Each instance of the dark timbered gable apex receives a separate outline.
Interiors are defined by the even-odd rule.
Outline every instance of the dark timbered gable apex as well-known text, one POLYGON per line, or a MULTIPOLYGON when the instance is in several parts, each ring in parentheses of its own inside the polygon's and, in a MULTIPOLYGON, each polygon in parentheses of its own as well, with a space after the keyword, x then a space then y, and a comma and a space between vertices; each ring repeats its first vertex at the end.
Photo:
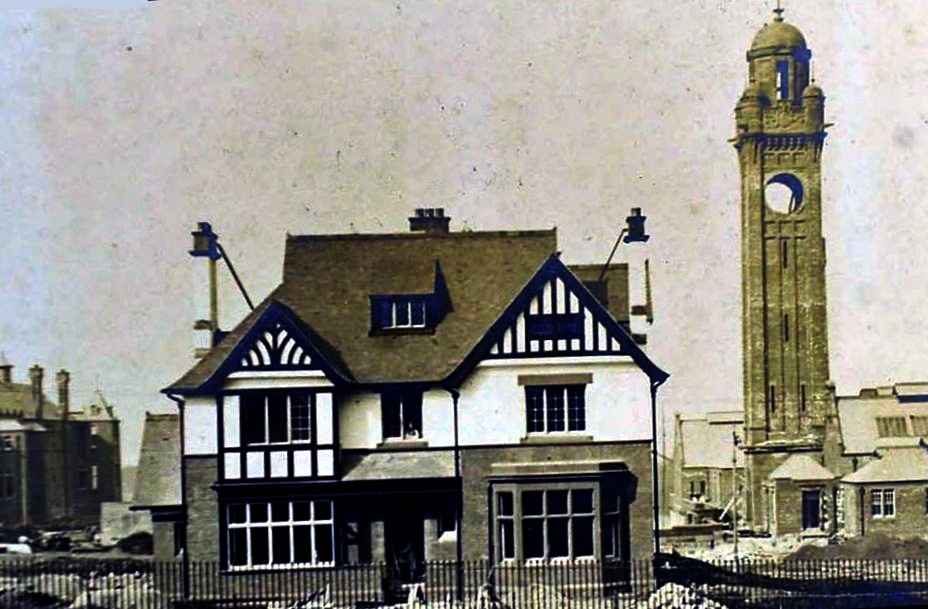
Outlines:
POLYGON ((216 389, 232 373, 320 370, 335 382, 346 380, 346 376, 335 366, 314 343, 314 336, 284 304, 274 301, 267 308, 255 321, 210 379, 199 388, 203 393, 216 389))
POLYGON ((653 381, 660 384, 669 376, 651 361, 629 335, 609 314, 581 282, 556 256, 551 256, 487 333, 468 359, 454 374, 463 374, 480 360, 543 357, 621 355, 630 356, 653 381))

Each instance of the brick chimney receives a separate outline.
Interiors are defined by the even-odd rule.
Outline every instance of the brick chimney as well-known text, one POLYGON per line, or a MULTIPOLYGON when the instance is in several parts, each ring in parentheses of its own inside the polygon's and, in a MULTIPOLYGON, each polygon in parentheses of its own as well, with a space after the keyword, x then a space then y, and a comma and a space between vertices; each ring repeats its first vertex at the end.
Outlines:
POLYGON ((70 375, 66 370, 63 369, 58 371, 56 377, 58 393, 58 403, 61 410, 62 416, 63 419, 67 419, 70 408, 70 397, 69 393, 70 375))
POLYGON ((42 367, 36 364, 29 369, 29 373, 32 390, 32 396, 34 407, 35 418, 42 419, 44 414, 43 391, 43 383, 44 371, 42 367))
POLYGON ((415 232, 438 233, 448 233, 449 229, 450 217, 445 217, 443 208, 419 208, 415 210, 415 215, 409 218, 410 231, 415 232))
POLYGON ((7 359, 5 353, 0 352, 0 382, 7 385, 12 384, 12 366, 7 359))

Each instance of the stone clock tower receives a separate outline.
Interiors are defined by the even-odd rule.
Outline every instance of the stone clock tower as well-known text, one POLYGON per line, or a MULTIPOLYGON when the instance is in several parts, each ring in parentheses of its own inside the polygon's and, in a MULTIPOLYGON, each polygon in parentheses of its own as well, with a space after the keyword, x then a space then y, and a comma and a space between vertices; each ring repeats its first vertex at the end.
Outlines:
POLYGON ((834 393, 829 380, 825 277, 825 246, 822 234, 821 156, 826 133, 823 92, 810 77, 811 53, 800 30, 783 20, 782 9, 777 8, 772 23, 766 24, 756 35, 747 54, 750 81, 735 109, 737 134, 732 141, 738 155, 741 177, 742 297, 745 430, 742 445, 746 459, 746 504, 749 520, 762 529, 768 515, 764 484, 770 473, 790 455, 803 452, 821 463, 826 424, 834 412, 834 393))

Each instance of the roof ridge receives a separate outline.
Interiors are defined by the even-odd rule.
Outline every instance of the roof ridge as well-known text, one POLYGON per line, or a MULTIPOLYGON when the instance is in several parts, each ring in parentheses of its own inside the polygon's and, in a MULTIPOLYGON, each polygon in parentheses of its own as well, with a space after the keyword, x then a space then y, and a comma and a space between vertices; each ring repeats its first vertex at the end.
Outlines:
POLYGON ((305 234, 295 235, 287 234, 286 242, 339 241, 360 241, 406 239, 428 239, 510 237, 546 236, 555 234, 558 228, 554 227, 549 229, 515 230, 477 231, 460 231, 444 233, 414 232, 361 233, 305 234))

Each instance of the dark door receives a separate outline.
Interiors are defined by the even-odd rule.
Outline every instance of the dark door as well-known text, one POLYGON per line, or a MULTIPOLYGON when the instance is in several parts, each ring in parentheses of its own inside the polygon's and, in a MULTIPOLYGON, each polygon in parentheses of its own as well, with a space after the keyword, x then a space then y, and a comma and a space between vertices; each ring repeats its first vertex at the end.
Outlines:
POLYGON ((422 513, 406 505, 402 508, 394 510, 385 523, 385 535, 387 559, 391 574, 391 579, 400 584, 407 584, 419 581, 424 571, 423 563, 424 557, 424 521, 422 513))
POLYGON ((802 529, 817 529, 820 527, 821 505, 821 489, 807 489, 802 491, 802 529))

